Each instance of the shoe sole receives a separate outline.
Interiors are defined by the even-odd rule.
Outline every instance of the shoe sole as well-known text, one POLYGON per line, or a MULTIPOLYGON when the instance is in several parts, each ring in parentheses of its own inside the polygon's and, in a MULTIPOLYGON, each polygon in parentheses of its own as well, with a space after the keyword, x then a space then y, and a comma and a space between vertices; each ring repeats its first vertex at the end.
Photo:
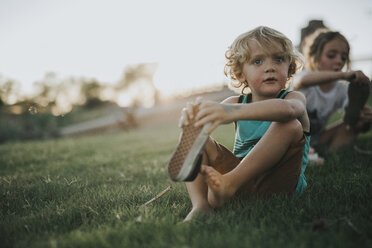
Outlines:
POLYGON ((349 126, 355 126, 359 120, 360 112, 365 104, 366 104, 369 94, 369 84, 365 84, 359 85, 351 83, 349 86, 348 90, 348 94, 349 102, 347 107, 345 108, 344 123, 349 126))
POLYGON ((204 150, 205 145, 208 139, 209 135, 206 134, 206 130, 210 127, 210 124, 207 124, 202 127, 196 127, 192 124, 184 127, 182 132, 181 139, 168 164, 168 174, 170 178, 174 181, 193 181, 196 177, 199 172, 202 159, 202 154, 204 150))

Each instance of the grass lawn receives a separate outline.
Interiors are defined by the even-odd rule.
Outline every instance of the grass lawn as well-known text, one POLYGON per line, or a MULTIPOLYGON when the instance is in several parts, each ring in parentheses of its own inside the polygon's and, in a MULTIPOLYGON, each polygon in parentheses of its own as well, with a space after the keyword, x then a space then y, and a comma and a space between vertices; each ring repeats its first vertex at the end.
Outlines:
MULTIPOLYGON (((189 224, 179 224, 191 208, 184 183, 174 183, 167 177, 166 164, 177 142, 179 131, 174 125, 95 136, 20 143, 0 144, 0 247, 274 247, 372 247, 372 156, 358 154, 349 146, 328 157, 325 166, 308 166, 306 173, 309 186, 301 197, 291 198, 280 196, 268 200, 234 199, 223 208, 215 211, 210 218, 202 217, 189 224), (140 206, 168 187, 172 187, 170 191, 147 206, 140 206)), ((220 126, 214 134, 216 139, 232 148, 233 142, 233 126, 220 126)), ((372 131, 358 138, 358 147, 372 150, 372 131)))

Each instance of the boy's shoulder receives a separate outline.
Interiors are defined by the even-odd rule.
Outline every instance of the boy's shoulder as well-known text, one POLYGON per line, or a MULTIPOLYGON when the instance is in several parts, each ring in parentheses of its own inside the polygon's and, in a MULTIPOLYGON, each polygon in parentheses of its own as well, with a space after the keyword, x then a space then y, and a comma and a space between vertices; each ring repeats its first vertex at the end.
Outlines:
POLYGON ((239 96, 231 96, 222 101, 222 103, 229 104, 230 104, 238 103, 239 99, 239 96))
POLYGON ((306 102, 306 98, 303 92, 299 91, 292 90, 288 90, 286 96, 285 94, 284 99, 298 99, 302 101, 306 102))

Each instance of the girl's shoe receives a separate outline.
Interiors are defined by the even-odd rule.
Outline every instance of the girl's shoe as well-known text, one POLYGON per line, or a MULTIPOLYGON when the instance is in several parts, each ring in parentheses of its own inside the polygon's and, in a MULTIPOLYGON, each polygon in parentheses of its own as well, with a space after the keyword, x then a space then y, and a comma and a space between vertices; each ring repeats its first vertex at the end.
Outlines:
POLYGON ((317 152, 316 152, 314 148, 310 147, 309 153, 308 155, 308 159, 310 163, 317 165, 323 165, 325 161, 324 158, 319 156, 317 152))
POLYGON ((353 147, 355 151, 361 154, 368 155, 372 155, 372 149, 370 150, 365 150, 360 148, 356 145, 353 146, 353 147))
POLYGON ((316 165, 323 165, 325 161, 324 162, 324 158, 321 157, 317 154, 319 153, 312 153, 314 154, 309 154, 308 157, 309 162, 316 165))
POLYGON ((345 114, 343 120, 345 124, 349 127, 354 127, 357 123, 358 121, 360 116, 360 112, 365 104, 366 104, 369 94, 369 84, 362 84, 350 83, 348 89, 348 105, 345 109, 345 114))
POLYGON ((170 178, 174 181, 193 181, 196 177, 200 170, 202 159, 202 155, 204 148, 209 136, 205 132, 210 126, 210 124, 207 124, 202 127, 195 127, 193 123, 191 123, 187 126, 184 126, 182 131, 181 138, 168 164, 168 174, 170 178))

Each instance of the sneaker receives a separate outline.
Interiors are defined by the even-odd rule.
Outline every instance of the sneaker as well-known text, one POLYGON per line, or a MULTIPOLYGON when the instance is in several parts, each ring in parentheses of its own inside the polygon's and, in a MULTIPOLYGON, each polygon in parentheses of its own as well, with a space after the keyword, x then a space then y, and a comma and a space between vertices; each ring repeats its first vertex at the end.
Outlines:
POLYGON ((181 138, 168 164, 168 174, 170 178, 174 181, 193 181, 199 173, 201 165, 202 159, 202 154, 209 136, 205 131, 210 127, 209 123, 201 127, 195 127, 193 122, 188 125, 183 127, 181 138))
POLYGON ((372 149, 370 150, 366 150, 359 148, 356 144, 355 146, 355 143, 353 147, 355 151, 361 154, 368 155, 372 155, 372 149))
POLYGON ((343 120, 346 125, 350 127, 354 127, 357 123, 359 119, 360 113, 363 107, 366 103, 369 95, 369 84, 362 84, 350 83, 348 89, 348 95, 349 101, 348 105, 345 109, 345 114, 343 120))
POLYGON ((323 165, 325 161, 324 158, 321 157, 317 154, 319 153, 312 153, 314 154, 310 154, 309 153, 308 158, 310 164, 319 165, 323 165))
POLYGON ((310 147, 308 157, 309 164, 319 165, 323 165, 325 161, 323 157, 320 157, 318 153, 313 149, 315 148, 310 147))

